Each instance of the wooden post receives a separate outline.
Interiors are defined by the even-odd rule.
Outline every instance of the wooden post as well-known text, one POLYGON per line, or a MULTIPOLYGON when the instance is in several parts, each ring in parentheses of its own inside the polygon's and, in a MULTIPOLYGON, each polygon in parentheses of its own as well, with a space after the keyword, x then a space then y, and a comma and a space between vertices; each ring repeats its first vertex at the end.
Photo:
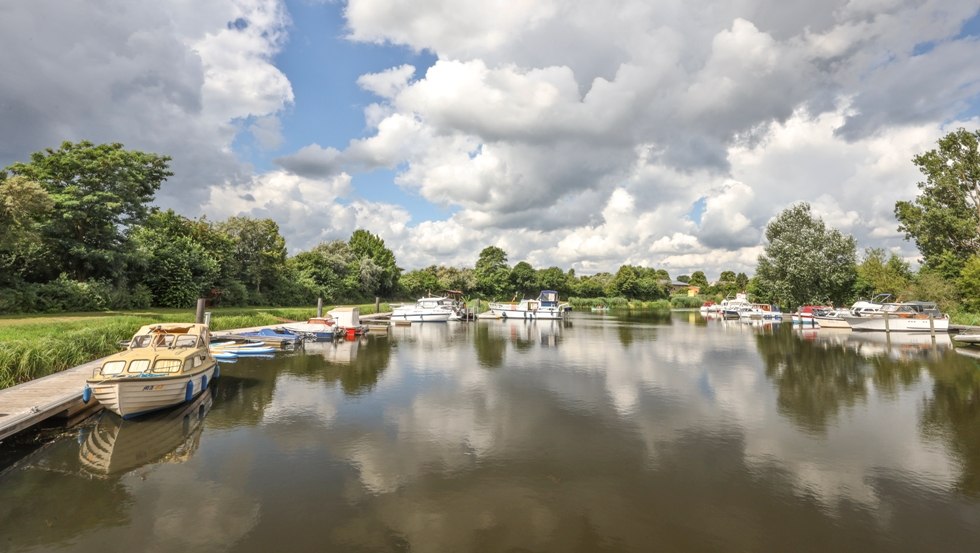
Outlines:
POLYGON ((935 324, 934 317, 931 313, 928 317, 929 317, 930 331, 930 335, 931 335, 934 340, 936 335, 935 328, 935 324))
POLYGON ((322 318, 323 314, 323 299, 322 297, 318 297, 317 302, 316 318, 322 318))
POLYGON ((883 314, 884 318, 885 328, 886 333, 890 332, 889 314, 888 312, 884 312, 883 314))
POLYGON ((375 310, 374 308, 375 313, 379 313, 380 311, 380 297, 377 297, 376 295, 375 302, 375 310))
POLYGON ((206 300, 205 298, 198 298, 196 308, 195 322, 198 324, 204 324, 204 312, 206 300))

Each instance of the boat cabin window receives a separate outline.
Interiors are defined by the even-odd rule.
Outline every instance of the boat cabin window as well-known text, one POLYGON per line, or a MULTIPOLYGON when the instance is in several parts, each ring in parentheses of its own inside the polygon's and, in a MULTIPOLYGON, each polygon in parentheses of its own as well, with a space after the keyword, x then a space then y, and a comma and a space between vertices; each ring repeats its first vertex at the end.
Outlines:
POLYGON ((175 347, 179 348, 186 347, 192 348, 196 346, 197 342, 197 336, 183 335, 185 336, 178 336, 175 343, 175 347))
POLYGON ((101 371, 102 375, 111 375, 120 374, 125 366, 125 361, 111 361, 104 364, 101 371))
POLYGON ((150 363, 148 359, 140 359, 131 361, 127 370, 128 373, 141 373, 145 371, 149 368, 150 363))
POLYGON ((170 347, 174 342, 175 336, 171 334, 162 334, 156 336, 153 342, 154 346, 163 346, 170 347))
POLYGON ((136 336, 132 341, 132 348, 139 348, 148 347, 152 341, 153 335, 142 335, 140 336, 136 336))
POLYGON ((153 372, 156 373, 174 373, 179 372, 181 368, 181 364, 180 360, 172 359, 158 359, 154 365, 153 372))

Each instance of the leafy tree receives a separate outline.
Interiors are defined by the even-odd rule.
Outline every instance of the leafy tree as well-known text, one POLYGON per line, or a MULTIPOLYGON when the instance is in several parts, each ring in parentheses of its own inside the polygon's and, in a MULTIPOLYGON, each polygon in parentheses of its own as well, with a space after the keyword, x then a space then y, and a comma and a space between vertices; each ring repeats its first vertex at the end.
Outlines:
POLYGON ((746 290, 749 284, 749 278, 745 273, 741 272, 737 274, 735 281, 738 290, 746 290))
POLYGON ((940 139, 937 148, 914 157, 913 162, 925 176, 927 180, 918 183, 919 195, 912 201, 900 201, 896 203, 895 214, 907 239, 914 240, 924 259, 925 268, 938 270, 947 278, 956 278, 968 258, 980 252, 980 147, 980 130, 970 132, 961 128, 940 139))
POLYGON ((913 276, 908 264, 893 253, 886 259, 885 250, 878 248, 868 248, 865 253, 865 259, 857 266, 857 280, 855 286, 855 291, 859 296, 869 298, 878 293, 889 293, 896 297, 898 297, 908 290, 913 276))
POLYGON ((360 266, 355 271, 360 277, 361 288, 367 297, 376 296, 391 297, 397 289, 401 269, 397 267, 394 254, 385 244, 381 238, 363 229, 359 229, 354 231, 349 241, 350 250, 358 261, 360 266))
POLYGON ((439 282, 438 271, 436 266, 431 266, 426 268, 409 271, 404 274, 400 277, 400 284, 409 298, 419 298, 442 289, 439 282))
POLYGON ((707 277, 703 271, 695 271, 690 278, 689 284, 700 287, 707 287, 708 285, 707 277))
POLYGON ((527 297, 531 296, 535 293, 535 289, 538 288, 537 276, 532 266, 525 261, 521 261, 512 268, 510 274, 510 285, 517 293, 527 297))
POLYGON ((546 269, 538 270, 536 274, 537 285, 542 289, 554 290, 558 292, 560 296, 568 297, 569 293, 569 287, 568 283, 569 279, 563 271, 558 267, 550 267, 546 269))
POLYGON ((618 270, 613 280, 613 286, 617 294, 629 298, 640 298, 639 276, 636 268, 630 265, 623 265, 618 270))
POLYGON ((719 278, 719 282, 729 282, 734 283, 736 280, 736 274, 732 271, 722 271, 719 278))
POLYGON ((46 250, 42 238, 42 226, 47 219, 54 207, 53 201, 41 185, 22 176, 14 176, 0 181, 0 285, 11 285, 21 280, 46 257, 46 250))
POLYGON ((149 204, 162 183, 173 174, 169 169, 170 157, 136 151, 126 151, 119 143, 96 145, 86 141, 75 143, 65 141, 58 150, 49 149, 32 154, 29 163, 15 163, 6 168, 0 177, 19 176, 40 183, 51 197, 55 215, 45 227, 45 243, 50 252, 47 279, 53 278, 63 271, 76 280, 104 277, 116 278, 123 272, 128 253, 127 233, 144 220, 149 212, 149 204))
POLYGON ((478 291, 488 298, 495 298, 502 297, 508 293, 510 270, 507 265, 507 255, 501 248, 494 246, 488 246, 480 252, 475 268, 476 283, 478 291))
POLYGON ((338 240, 319 244, 309 251, 301 252, 290 259, 290 263, 298 273, 312 282, 316 288, 320 296, 329 302, 337 302, 358 295, 356 286, 352 288, 349 284, 348 274, 349 268, 355 265, 355 258, 346 241, 338 240))
POLYGON ((614 277, 608 273, 597 273, 599 274, 588 276, 590 275, 583 276, 579 278, 576 288, 576 292, 579 296, 588 298, 601 297, 605 296, 607 288, 612 289, 611 283, 614 277))
POLYGON ((240 263, 239 280, 252 286, 255 293, 262 294, 262 283, 274 282, 278 275, 284 271, 286 262, 286 250, 285 241, 279 232, 278 224, 271 219, 256 219, 243 217, 232 217, 218 225, 218 229, 230 237, 234 246, 235 256, 240 263))
POLYGON ((691 277, 690 275, 679 275, 676 280, 679 282, 688 283, 690 283, 691 277))
POLYGON ((194 238, 194 222, 169 210, 164 212, 155 212, 131 234, 139 256, 142 280, 151 290, 154 305, 166 307, 192 307, 197 298, 207 295, 214 287, 221 270, 219 260, 194 238))
POLYGON ((440 289, 447 290, 458 290, 468 294, 476 291, 477 287, 476 278, 474 269, 439 266, 436 270, 440 289))
POLYGON ((763 300, 777 302, 781 305, 793 308, 805 303, 831 301, 842 305, 850 299, 856 277, 856 246, 853 237, 843 235, 835 229, 827 229, 822 220, 812 215, 809 204, 801 203, 786 209, 768 225, 765 235, 767 243, 764 254, 759 257, 756 279, 756 288, 763 300))
POLYGON ((959 281, 959 288, 962 294, 962 305, 968 311, 974 313, 980 312, 980 256, 971 256, 964 265, 959 281))

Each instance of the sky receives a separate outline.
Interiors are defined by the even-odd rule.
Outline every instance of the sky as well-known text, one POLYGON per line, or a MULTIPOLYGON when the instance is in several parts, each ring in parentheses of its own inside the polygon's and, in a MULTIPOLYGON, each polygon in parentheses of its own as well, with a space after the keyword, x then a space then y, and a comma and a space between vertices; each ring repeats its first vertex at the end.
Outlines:
POLYGON ((628 264, 667 269, 673 277, 702 270, 712 279, 725 270, 754 274, 767 223, 790 205, 806 201, 828 225, 856 238, 859 250, 881 247, 914 262, 919 254, 898 230, 894 202, 913 199, 922 176, 910 160, 951 130, 980 128, 980 8, 973 0, 668 0, 170 0, 166 2, 134 0, 9 0, 0 4, 0 164, 28 160, 29 154, 70 141, 121 142, 128 148, 170 155, 174 174, 157 193, 156 206, 215 221, 239 214, 276 220, 292 254, 365 228, 383 239, 404 270, 436 265, 472 267, 483 247, 500 246, 510 261, 592 274, 628 264))

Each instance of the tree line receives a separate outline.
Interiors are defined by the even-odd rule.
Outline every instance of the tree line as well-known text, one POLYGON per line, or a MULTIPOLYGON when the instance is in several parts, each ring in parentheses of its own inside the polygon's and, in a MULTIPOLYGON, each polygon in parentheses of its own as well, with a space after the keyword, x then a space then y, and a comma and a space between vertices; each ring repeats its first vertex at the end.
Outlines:
POLYGON ((510 266, 507 253, 497 246, 484 247, 473 267, 432 266, 404 272, 382 239, 365 229, 355 230, 348 240, 332 240, 290 256, 276 221, 234 216, 224 221, 191 218, 150 205, 160 187, 172 174, 167 156, 124 149, 122 144, 63 143, 58 149, 47 149, 0 171, 0 313, 192 306, 197 297, 206 297, 215 305, 308 305, 320 298, 332 303, 414 298, 456 289, 468 297, 496 300, 535 296, 541 289, 557 290, 562 297, 665 300, 678 289, 677 281, 699 287, 702 297, 718 299, 746 290, 754 299, 791 309, 806 303, 845 303, 877 293, 938 301, 945 307, 980 312, 980 131, 957 130, 940 139, 938 147, 912 159, 925 177, 916 200, 896 202, 898 227, 923 255, 918 272, 899 256, 880 249, 867 249, 859 263, 855 239, 825 225, 804 202, 787 208, 766 227, 764 249, 753 277, 727 270, 711 283, 702 270, 672 279, 667 270, 623 264, 616 272, 580 276, 557 267, 535 268, 524 260, 510 266))

